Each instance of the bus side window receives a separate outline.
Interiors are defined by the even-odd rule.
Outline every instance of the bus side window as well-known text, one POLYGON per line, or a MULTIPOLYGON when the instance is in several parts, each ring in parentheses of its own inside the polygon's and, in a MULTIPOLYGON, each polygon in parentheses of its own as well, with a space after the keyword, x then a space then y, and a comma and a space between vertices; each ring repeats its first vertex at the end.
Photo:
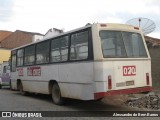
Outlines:
POLYGON ((24 49, 19 49, 17 52, 17 66, 22 66, 23 64, 23 59, 24 53, 24 49))
POLYGON ((64 37, 57 38, 52 40, 51 47, 51 62, 61 62, 69 60, 68 59, 68 40, 69 40, 68 36, 62 36, 64 37))
POLYGON ((25 55, 24 64, 27 65, 33 65, 35 62, 35 45, 31 45, 33 46, 29 46, 25 48, 25 55))
POLYGON ((71 47, 70 56, 70 60, 83 60, 88 58, 88 40, 89 36, 88 35, 88 31, 85 31, 77 33, 71 35, 71 47))
POLYGON ((50 48, 49 41, 45 41, 47 42, 38 43, 37 45, 36 52, 36 64, 41 64, 50 62, 49 61, 49 48, 50 50, 49 46, 50 48))
POLYGON ((16 54, 12 55, 11 67, 11 71, 14 72, 16 71, 16 55, 14 55, 16 54))

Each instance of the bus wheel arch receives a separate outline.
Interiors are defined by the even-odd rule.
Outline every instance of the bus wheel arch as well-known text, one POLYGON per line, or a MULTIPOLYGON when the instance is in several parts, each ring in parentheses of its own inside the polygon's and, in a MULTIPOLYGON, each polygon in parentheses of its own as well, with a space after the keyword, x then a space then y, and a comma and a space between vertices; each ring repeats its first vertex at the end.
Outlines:
POLYGON ((57 81, 53 80, 52 79, 49 83, 49 91, 52 97, 53 102, 58 105, 60 105, 64 104, 64 98, 62 98, 61 93, 61 91, 57 81))
POLYGON ((19 78, 17 81, 17 88, 20 92, 22 95, 27 95, 27 92, 23 90, 23 85, 21 80, 19 78))
POLYGON ((17 90, 21 90, 18 88, 20 87, 21 81, 20 79, 17 79, 17 90))

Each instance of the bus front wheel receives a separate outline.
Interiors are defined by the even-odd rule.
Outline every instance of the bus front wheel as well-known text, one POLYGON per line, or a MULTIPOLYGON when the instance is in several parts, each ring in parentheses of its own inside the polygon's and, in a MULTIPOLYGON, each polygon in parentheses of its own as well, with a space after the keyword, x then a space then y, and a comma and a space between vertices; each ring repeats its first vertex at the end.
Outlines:
POLYGON ((10 90, 12 90, 12 84, 10 79, 10 85, 9 83, 10 87, 10 90))
POLYGON ((20 93, 23 95, 27 95, 27 94, 24 90, 23 92, 23 87, 22 82, 20 82, 19 87, 20 93))
POLYGON ((60 105, 64 104, 64 100, 61 96, 60 88, 59 87, 57 83, 55 83, 54 85, 53 83, 52 92, 52 99, 55 104, 60 105))

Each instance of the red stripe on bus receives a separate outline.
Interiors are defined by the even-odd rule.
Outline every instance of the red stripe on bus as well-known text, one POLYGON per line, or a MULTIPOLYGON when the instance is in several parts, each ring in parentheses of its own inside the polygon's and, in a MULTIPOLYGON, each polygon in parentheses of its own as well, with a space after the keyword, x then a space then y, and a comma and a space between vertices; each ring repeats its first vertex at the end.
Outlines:
POLYGON ((148 87, 136 88, 127 89, 119 90, 115 90, 106 92, 102 92, 94 93, 94 99, 96 100, 102 98, 106 96, 109 96, 121 94, 132 94, 136 93, 145 92, 152 91, 152 87, 150 86, 146 86, 148 87))

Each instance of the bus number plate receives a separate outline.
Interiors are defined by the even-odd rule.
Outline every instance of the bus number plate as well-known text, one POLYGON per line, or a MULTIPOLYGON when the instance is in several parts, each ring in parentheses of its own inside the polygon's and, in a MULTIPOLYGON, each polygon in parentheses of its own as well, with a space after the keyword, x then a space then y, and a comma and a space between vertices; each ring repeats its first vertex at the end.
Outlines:
POLYGON ((130 81, 126 81, 126 86, 129 86, 134 85, 134 80, 130 81))
POLYGON ((136 74, 136 66, 123 66, 123 76, 135 76, 136 74))

